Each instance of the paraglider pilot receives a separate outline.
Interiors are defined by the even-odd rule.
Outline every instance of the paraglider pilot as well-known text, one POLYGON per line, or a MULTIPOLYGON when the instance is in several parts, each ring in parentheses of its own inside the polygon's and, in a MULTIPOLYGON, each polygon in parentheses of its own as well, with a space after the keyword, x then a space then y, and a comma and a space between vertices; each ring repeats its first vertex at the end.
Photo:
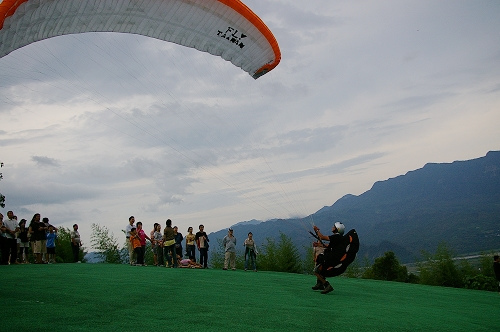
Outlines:
POLYGON ((317 284, 311 288, 314 290, 321 290, 321 294, 326 294, 334 290, 330 283, 326 279, 327 273, 327 269, 328 253, 331 252, 336 251, 337 247, 342 245, 343 234, 345 230, 345 226, 339 222, 335 222, 332 228, 332 235, 328 236, 322 234, 317 226, 314 226, 315 237, 319 241, 312 243, 314 247, 324 248, 324 251, 317 255, 316 260, 315 259, 316 265, 314 271, 317 278, 317 284), (323 241, 328 241, 328 244, 323 243, 323 241))

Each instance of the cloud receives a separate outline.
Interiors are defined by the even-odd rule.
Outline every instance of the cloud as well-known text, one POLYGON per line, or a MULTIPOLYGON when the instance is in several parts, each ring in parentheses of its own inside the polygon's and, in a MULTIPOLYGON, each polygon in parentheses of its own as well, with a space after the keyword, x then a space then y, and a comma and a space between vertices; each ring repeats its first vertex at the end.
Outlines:
POLYGON ((79 200, 97 199, 99 195, 96 190, 82 185, 74 184, 65 184, 49 182, 43 183, 35 183, 28 186, 22 182, 12 185, 7 185, 4 187, 9 205, 19 207, 26 207, 35 206, 67 204, 79 200))
POLYGON ((31 159, 33 161, 40 167, 59 167, 60 165, 58 161, 56 159, 47 157, 45 156, 32 156, 31 159))

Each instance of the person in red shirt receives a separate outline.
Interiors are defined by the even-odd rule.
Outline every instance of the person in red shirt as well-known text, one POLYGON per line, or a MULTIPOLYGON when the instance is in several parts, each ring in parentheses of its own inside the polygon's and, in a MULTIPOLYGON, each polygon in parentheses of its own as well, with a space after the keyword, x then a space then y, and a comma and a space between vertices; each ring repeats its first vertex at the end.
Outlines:
POLYGON ((146 266, 145 262, 144 261, 146 249, 146 239, 152 242, 150 238, 146 234, 142 228, 142 222, 137 222, 136 227, 137 225, 136 233, 140 240, 140 250, 137 257, 137 264, 141 265, 146 266))

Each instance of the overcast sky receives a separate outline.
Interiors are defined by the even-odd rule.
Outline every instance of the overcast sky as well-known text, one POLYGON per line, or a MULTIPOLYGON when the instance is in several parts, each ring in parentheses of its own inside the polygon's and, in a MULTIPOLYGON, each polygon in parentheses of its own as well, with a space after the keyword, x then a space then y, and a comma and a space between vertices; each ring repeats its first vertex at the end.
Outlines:
POLYGON ((107 226, 122 245, 124 229, 131 214, 144 223, 146 231, 170 217, 185 235, 187 227, 203 224, 209 233, 246 220, 307 216, 347 194, 360 195, 377 182, 423 167, 426 163, 473 159, 500 148, 500 1, 486 1, 339 1, 245 0, 246 4, 262 18, 277 38, 283 56, 280 64, 271 72, 257 80, 223 59, 173 44, 135 35, 105 33, 64 36, 31 44, 0 59, 0 161, 4 162, 0 192, 6 196, 5 216, 8 210, 29 221, 35 212, 49 218, 52 224, 69 228, 78 222, 85 248, 90 249, 91 223, 107 226))

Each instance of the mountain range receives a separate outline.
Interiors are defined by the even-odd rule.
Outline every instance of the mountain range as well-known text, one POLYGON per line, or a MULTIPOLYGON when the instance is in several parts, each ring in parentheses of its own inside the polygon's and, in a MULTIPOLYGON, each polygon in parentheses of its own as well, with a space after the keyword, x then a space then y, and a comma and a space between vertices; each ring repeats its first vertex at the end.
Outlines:
MULTIPOLYGON (((313 240, 308 231, 312 229, 313 224, 318 226, 324 234, 328 234, 334 222, 339 221, 345 224, 347 230, 354 228, 359 234, 361 246, 358 256, 372 261, 387 251, 393 251, 401 262, 408 263, 418 260, 423 250, 433 253, 440 242, 445 244, 457 255, 495 250, 500 248, 500 151, 490 151, 483 157, 465 161, 457 161, 450 163, 430 163, 421 168, 387 180, 376 182, 371 189, 360 195, 345 195, 330 206, 325 206, 315 213, 303 218, 240 222, 232 226, 241 246, 248 232, 252 232, 258 245, 262 245, 269 238, 278 243, 280 232, 290 237, 303 256, 313 240)), ((227 229, 209 234, 210 242, 215 244, 214 240, 221 239, 227 234, 227 229)))

